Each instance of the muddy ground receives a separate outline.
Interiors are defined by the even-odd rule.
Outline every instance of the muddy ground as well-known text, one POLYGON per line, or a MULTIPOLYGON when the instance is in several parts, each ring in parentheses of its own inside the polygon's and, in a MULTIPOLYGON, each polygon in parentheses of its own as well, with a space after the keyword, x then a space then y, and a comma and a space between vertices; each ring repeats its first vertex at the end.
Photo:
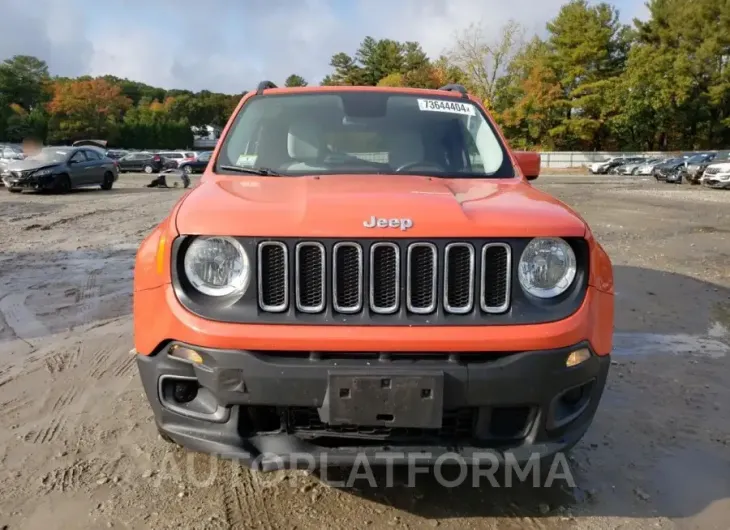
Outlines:
POLYGON ((442 488, 433 477, 419 476, 415 489, 407 487, 408 479, 396 475, 394 488, 370 488, 365 480, 348 489, 335 488, 304 472, 284 472, 262 475, 174 448, 158 438, 131 356, 131 282, 134 252, 140 240, 169 210, 182 191, 145 189, 145 177, 126 175, 113 191, 81 191, 66 196, 12 195, 0 188, 0 499, 0 529, 52 529, 145 528, 165 529, 318 528, 577 528, 584 529, 675 528, 728 529, 730 521, 730 192, 664 185, 636 178, 594 177, 543 177, 535 183, 575 207, 590 223, 614 261, 617 286, 615 358, 606 392, 594 425, 570 458, 576 487, 561 482, 549 488, 491 486, 442 488))

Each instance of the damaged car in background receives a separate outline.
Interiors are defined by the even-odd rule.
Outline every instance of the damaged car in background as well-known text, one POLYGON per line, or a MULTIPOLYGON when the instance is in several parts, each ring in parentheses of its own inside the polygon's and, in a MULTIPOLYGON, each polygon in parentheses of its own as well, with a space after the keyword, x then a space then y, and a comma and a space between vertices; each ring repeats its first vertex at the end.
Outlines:
POLYGON ((8 164, 0 176, 10 193, 18 193, 24 190, 49 191, 64 193, 76 188, 95 186, 99 186, 104 190, 110 190, 118 177, 118 171, 115 163, 104 155, 97 147, 45 147, 37 153, 22 160, 18 160, 8 164))
POLYGON ((668 176, 667 182, 674 183, 681 183, 685 181, 691 184, 699 184, 700 179, 704 173, 705 169, 711 164, 718 155, 716 152, 709 152, 707 153, 699 153, 686 159, 683 165, 678 168, 674 173, 668 176))
POLYGON ((680 168, 684 166, 685 159, 681 157, 671 158, 662 163, 655 166, 653 173, 654 178, 658 181, 662 181, 667 182, 669 178, 675 174, 680 168))

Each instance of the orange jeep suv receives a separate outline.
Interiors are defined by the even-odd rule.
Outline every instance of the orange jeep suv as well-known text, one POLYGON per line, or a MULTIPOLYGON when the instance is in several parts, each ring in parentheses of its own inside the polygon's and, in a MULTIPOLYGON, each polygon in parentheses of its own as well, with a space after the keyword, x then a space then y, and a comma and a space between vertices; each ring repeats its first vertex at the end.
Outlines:
POLYGON ((139 247, 134 274, 134 345, 142 382, 162 438, 192 449, 238 460, 263 471, 301 463, 304 454, 341 466, 358 460, 404 462, 415 452, 432 462, 454 452, 470 463, 486 453, 523 462, 533 457, 548 458, 573 446, 589 428, 602 395, 610 364, 614 313, 612 262, 577 212, 530 184, 540 174, 539 154, 512 151, 487 110, 459 84, 437 90, 370 87, 278 88, 267 80, 242 98, 224 131, 199 184, 186 193, 139 247))

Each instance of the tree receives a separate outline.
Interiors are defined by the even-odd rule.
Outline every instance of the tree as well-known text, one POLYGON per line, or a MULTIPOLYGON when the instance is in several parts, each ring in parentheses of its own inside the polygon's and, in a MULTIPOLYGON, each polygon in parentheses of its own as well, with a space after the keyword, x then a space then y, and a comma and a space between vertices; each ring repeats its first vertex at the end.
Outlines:
POLYGON ((498 39, 493 39, 489 30, 481 25, 473 24, 455 37, 456 43, 449 53, 449 60, 456 66, 464 72, 468 86, 487 106, 492 107, 496 94, 497 81, 503 75, 511 60, 520 50, 525 29, 515 21, 510 21, 500 29, 498 39))
POLYGON ((47 85, 49 80, 48 66, 44 61, 30 56, 18 55, 4 61, 0 66, 0 100, 6 105, 13 103, 20 105, 24 109, 29 110, 47 101, 48 97, 47 85))
POLYGON ((617 110, 612 104, 617 102, 612 93, 624 66, 628 47, 628 28, 620 23, 618 10, 608 4, 589 5, 587 0, 572 0, 562 7, 556 18, 546 25, 550 35, 547 42, 551 52, 551 63, 562 87, 564 118, 552 131, 552 135, 562 137, 564 144, 572 148, 598 149, 608 133, 607 124, 611 117, 617 110))
POLYGON ((561 108, 562 90, 555 73, 550 64, 550 52, 546 43, 536 36, 513 60, 507 70, 506 75, 498 81, 497 96, 495 100, 496 116, 515 147, 522 149, 537 148, 552 150, 556 144, 551 135, 551 131, 562 119, 561 108))
POLYGON ((288 76, 285 82, 285 87, 306 87, 308 84, 304 78, 296 74, 291 74, 293 75, 288 76))
POLYGON ((54 97, 48 105, 48 110, 51 115, 52 123, 51 135, 54 140, 75 140, 87 138, 107 138, 113 135, 117 125, 121 120, 125 112, 131 105, 130 99, 123 95, 120 87, 112 84, 102 78, 88 80, 57 83, 54 87, 54 97))

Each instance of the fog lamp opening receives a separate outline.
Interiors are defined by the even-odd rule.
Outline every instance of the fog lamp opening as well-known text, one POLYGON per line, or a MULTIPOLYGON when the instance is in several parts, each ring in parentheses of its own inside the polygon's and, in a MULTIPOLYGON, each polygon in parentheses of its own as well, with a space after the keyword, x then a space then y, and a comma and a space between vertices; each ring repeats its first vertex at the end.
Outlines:
POLYGON ((203 360, 202 356, 193 349, 178 345, 173 345, 168 351, 168 355, 178 360, 195 364, 202 364, 203 360))
POLYGON ((578 365, 588 360, 591 356, 591 352, 586 348, 581 348, 570 353, 566 360, 566 367, 570 368, 578 365))

